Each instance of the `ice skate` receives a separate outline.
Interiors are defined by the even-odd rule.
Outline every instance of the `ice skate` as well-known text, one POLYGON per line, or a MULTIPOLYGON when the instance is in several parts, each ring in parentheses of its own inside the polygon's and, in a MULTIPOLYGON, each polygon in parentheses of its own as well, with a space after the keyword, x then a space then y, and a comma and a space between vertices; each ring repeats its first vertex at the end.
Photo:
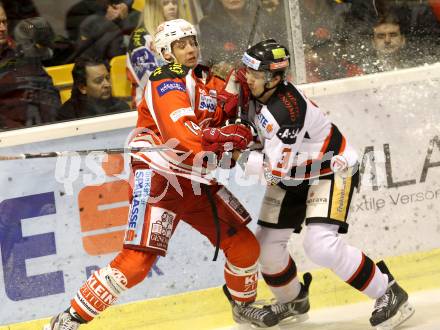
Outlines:
POLYGON ((408 319, 414 314, 415 310, 413 306, 408 303, 408 293, 399 286, 387 269, 383 271, 384 264, 380 265, 378 262, 378 267, 389 276, 389 283, 388 288, 384 295, 378 298, 375 303, 373 312, 370 318, 370 324, 378 330, 390 330, 394 329, 408 319))
POLYGON ((75 330, 79 329, 79 327, 83 321, 73 316, 72 315, 69 311, 70 310, 65 310, 67 311, 62 312, 56 316, 55 316, 51 319, 50 324, 45 325, 43 329, 44 330, 75 330))
POLYGON ((289 302, 285 303, 278 303, 276 302, 270 305, 266 305, 264 308, 271 310, 277 317, 280 325, 291 323, 298 323, 303 322, 308 319, 308 312, 310 308, 309 297, 308 291, 312 280, 312 277, 310 273, 304 273, 303 278, 304 284, 301 283, 301 289, 299 294, 296 298, 289 302))
POLYGON ((230 293, 224 284, 223 289, 226 296, 231 304, 232 308, 232 312, 233 318, 236 323, 241 324, 245 323, 250 325, 255 328, 268 328, 274 326, 278 324, 278 319, 276 315, 271 311, 267 309, 255 307, 252 303, 241 303, 233 300, 230 293))

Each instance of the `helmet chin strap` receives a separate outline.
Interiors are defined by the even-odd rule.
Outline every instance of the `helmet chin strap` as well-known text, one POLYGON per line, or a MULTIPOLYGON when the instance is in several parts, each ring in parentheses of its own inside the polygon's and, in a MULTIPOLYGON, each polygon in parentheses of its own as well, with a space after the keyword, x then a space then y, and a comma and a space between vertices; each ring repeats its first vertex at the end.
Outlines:
POLYGON ((279 84, 280 83, 278 83, 272 87, 270 88, 269 88, 266 86, 270 83, 268 82, 266 82, 264 86, 264 90, 257 96, 254 97, 258 100, 263 97, 266 93, 276 88, 279 84))

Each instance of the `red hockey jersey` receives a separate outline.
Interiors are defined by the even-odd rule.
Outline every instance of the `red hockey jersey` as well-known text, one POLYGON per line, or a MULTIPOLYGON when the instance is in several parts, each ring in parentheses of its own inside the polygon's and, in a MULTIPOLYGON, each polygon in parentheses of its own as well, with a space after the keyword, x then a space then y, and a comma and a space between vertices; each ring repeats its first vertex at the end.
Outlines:
POLYGON ((199 181, 206 182, 210 180, 199 179, 206 177, 207 172, 203 164, 201 142, 201 130, 206 127, 212 127, 219 126, 226 118, 221 108, 217 103, 217 94, 224 88, 224 81, 214 76, 210 76, 208 68, 201 66, 191 69, 179 64, 168 64, 155 70, 151 75, 146 87, 143 98, 138 108, 138 116, 137 127, 144 129, 134 137, 130 143, 130 147, 151 147, 163 144, 181 152, 170 151, 137 153, 132 156, 136 159, 145 162, 152 168, 164 172, 170 172, 199 181))

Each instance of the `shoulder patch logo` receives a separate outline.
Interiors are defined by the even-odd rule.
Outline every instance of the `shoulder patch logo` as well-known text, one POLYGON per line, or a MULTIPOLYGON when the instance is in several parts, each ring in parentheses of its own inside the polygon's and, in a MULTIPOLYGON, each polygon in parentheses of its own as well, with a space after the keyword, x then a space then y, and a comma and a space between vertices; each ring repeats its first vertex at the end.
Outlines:
POLYGON ((152 74, 152 77, 155 77, 161 74, 162 73, 162 69, 161 67, 157 67, 152 74))
POLYGON ((184 83, 172 81, 166 81, 157 86, 157 90, 159 94, 161 97, 167 93, 171 91, 175 91, 186 92, 186 87, 184 83))
POLYGON ((292 126, 282 126, 278 131, 276 135, 284 144, 293 144, 295 143, 300 130, 299 128, 292 126))
POLYGON ((152 81, 156 81, 164 79, 168 79, 179 78, 185 77, 188 73, 190 69, 186 67, 179 64, 173 64, 175 63, 171 64, 168 64, 161 67, 156 70, 151 74, 150 79, 152 81))
POLYGON ((170 71, 178 75, 178 76, 182 76, 185 75, 185 72, 181 64, 173 63, 174 64, 170 64, 168 68, 169 68, 169 72, 170 71))

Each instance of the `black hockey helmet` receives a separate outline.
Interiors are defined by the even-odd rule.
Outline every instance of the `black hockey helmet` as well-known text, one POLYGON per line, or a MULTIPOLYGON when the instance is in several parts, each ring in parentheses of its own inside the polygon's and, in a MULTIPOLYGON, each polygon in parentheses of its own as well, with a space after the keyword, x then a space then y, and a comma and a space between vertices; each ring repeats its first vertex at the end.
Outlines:
POLYGON ((259 71, 266 71, 271 73, 280 72, 286 72, 290 64, 290 56, 288 50, 283 46, 279 44, 276 40, 272 39, 267 39, 256 44, 249 48, 244 54, 242 58, 244 65, 254 70, 259 71))

